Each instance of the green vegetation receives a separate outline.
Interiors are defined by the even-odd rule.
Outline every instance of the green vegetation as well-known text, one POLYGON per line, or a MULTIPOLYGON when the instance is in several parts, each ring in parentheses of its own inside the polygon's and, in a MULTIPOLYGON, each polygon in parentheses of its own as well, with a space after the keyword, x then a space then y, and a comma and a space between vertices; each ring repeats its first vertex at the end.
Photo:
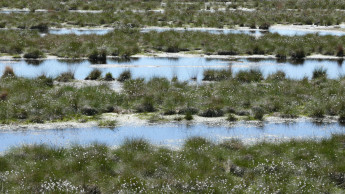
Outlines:
POLYGON ((216 70, 209 69, 204 71, 203 74, 203 81, 218 81, 230 79, 232 78, 232 69, 230 68, 226 69, 216 70))
POLYGON ((0 156, 0 179, 3 193, 35 193, 39 192, 58 193, 115 193, 119 192, 130 193, 189 193, 226 193, 230 191, 236 193, 266 192, 271 193, 279 192, 286 193, 345 193, 345 167, 344 163, 345 155, 344 151, 345 135, 338 135, 320 141, 312 140, 291 140, 287 142, 275 143, 264 142, 253 145, 244 145, 241 141, 234 139, 217 144, 198 137, 191 138, 186 141, 180 150, 173 150, 161 147, 156 147, 141 139, 126 140, 119 148, 111 149, 105 145, 95 144, 88 147, 74 146, 67 148, 53 148, 43 145, 24 146, 12 149, 0 156))
POLYGON ((56 79, 57 81, 62 82, 69 82, 75 79, 74 76, 74 72, 70 71, 66 71, 68 72, 61 73, 56 79))
MULTIPOLYGON (((345 15, 343 11, 335 11, 335 9, 341 9, 341 4, 339 7, 335 6, 337 2, 331 6, 309 9, 304 5, 297 8, 288 8, 284 5, 271 7, 259 7, 262 3, 258 0, 256 4, 250 5, 257 11, 242 11, 239 9, 236 11, 228 10, 237 3, 218 9, 223 11, 200 11, 206 7, 201 4, 178 4, 170 3, 164 8, 164 12, 149 11, 155 7, 145 9, 146 5, 151 6, 149 3, 140 1, 136 2, 130 1, 126 2, 122 1, 123 6, 114 5, 114 6, 105 5, 97 8, 104 11, 100 13, 71 13, 68 9, 77 9, 77 7, 73 8, 68 7, 58 8, 58 11, 51 11, 44 13, 36 12, 32 12, 24 14, 1 14, 2 21, 6 21, 5 26, 9 28, 15 27, 25 29, 43 29, 46 25, 54 27, 60 27, 64 24, 83 27, 86 26, 111 26, 115 27, 122 26, 138 27, 149 26, 159 26, 182 27, 188 26, 201 27, 214 27, 219 28, 236 26, 234 25, 256 28, 267 29, 270 25, 278 23, 281 24, 313 24, 325 26, 334 25, 338 25, 345 20, 345 15), (326 7, 332 7, 329 11, 326 7), (135 4, 138 7, 134 8, 135 4)), ((22 9, 27 2, 20 6, 22 9)), ((105 1, 108 3, 113 3, 113 1, 105 1)), ((84 1, 77 6, 85 4, 84 1)), ((280 1, 275 3, 285 4, 280 1)), ((93 0, 92 6, 96 4, 93 0)), ((89 7, 92 3, 87 3, 89 7)), ((156 5, 160 2, 155 1, 156 5)))
POLYGON ((126 70, 122 72, 119 76, 117 80, 120 82, 123 82, 127 80, 131 79, 132 75, 130 70, 126 70))
POLYGON ((100 70, 96 69, 94 69, 94 71, 93 69, 85 79, 86 80, 96 80, 101 79, 102 75, 102 72, 100 70))
POLYGON ((102 120, 98 122, 98 126, 100 127, 115 128, 118 124, 119 123, 115 120, 102 120))
POLYGON ((16 55, 26 52, 28 58, 45 57, 41 54, 45 53, 61 57, 77 58, 80 57, 89 57, 91 62, 100 63, 105 63, 106 53, 110 55, 125 58, 138 53, 144 53, 148 51, 163 52, 176 52, 185 51, 209 54, 209 55, 222 53, 229 54, 250 55, 254 54, 271 55, 278 55, 281 59, 282 55, 298 60, 306 56, 313 54, 333 55, 334 56, 339 55, 339 46, 345 45, 345 36, 320 36, 311 34, 304 36, 298 36, 292 37, 275 34, 267 34, 261 37, 257 38, 250 35, 238 34, 212 34, 205 32, 179 32, 173 31, 140 33, 140 31, 135 29, 117 29, 105 35, 75 35, 71 34, 61 35, 54 35, 48 34, 42 38, 37 32, 12 30, 6 31, 0 31, 0 51, 7 54, 16 55))
POLYGON ((44 76, 32 79, 4 75, 1 79, 0 84, 1 97, 0 104, 0 119, 1 123, 18 122, 53 121, 75 119, 84 115, 91 116, 114 111, 116 107, 127 112, 135 112, 139 113, 152 112, 166 115, 175 114, 187 115, 186 119, 195 114, 206 117, 218 117, 229 113, 254 119, 261 120, 267 115, 274 114, 291 118, 303 115, 321 118, 327 115, 339 115, 342 121, 345 109, 344 99, 345 93, 344 76, 335 80, 324 77, 312 79, 292 80, 284 77, 280 71, 266 79, 252 79, 251 74, 262 75, 259 70, 250 70, 246 72, 239 72, 226 80, 199 85, 191 85, 186 82, 176 81, 172 82, 165 78, 155 77, 147 81, 143 79, 129 79, 123 82, 123 91, 119 93, 112 90, 108 85, 88 86, 77 88, 63 85, 53 86, 52 79, 44 76), (238 79, 243 74, 251 78, 238 79))

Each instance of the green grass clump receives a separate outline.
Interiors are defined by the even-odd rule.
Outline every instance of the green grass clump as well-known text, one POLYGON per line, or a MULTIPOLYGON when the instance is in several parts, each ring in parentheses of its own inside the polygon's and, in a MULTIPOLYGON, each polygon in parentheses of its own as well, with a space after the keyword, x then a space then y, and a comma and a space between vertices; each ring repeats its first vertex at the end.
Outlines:
POLYGON ((253 107, 252 110, 253 115, 254 119, 260 120, 264 120, 263 119, 265 112, 263 108, 259 107, 253 107))
POLYGON ((12 67, 8 66, 6 66, 3 73, 2 78, 1 76, 2 79, 7 78, 12 78, 16 77, 14 71, 12 67))
POLYGON ((327 77, 327 73, 326 69, 325 69, 321 67, 314 69, 312 77, 312 79, 326 79, 327 77))
POLYGON ((185 117, 184 118, 189 121, 192 120, 193 120, 193 114, 189 111, 185 113, 185 117))
POLYGON ((25 53, 23 57, 26 58, 31 59, 44 58, 44 53, 41 51, 37 49, 32 49, 34 50, 29 50, 29 51, 25 53))
POLYGON ((240 82, 247 82, 245 83, 254 82, 261 82, 259 81, 263 80, 263 76, 261 71, 257 69, 252 69, 248 70, 241 70, 235 75, 235 79, 240 82))
POLYGON ((111 81, 115 80, 113 77, 112 73, 108 72, 108 74, 107 72, 104 78, 105 81, 111 81))
POLYGON ((130 70, 126 70, 122 72, 119 76, 117 80, 120 82, 123 82, 127 80, 131 79, 132 75, 130 70))
POLYGON ((94 69, 94 71, 93 69, 85 79, 86 80, 97 80, 101 79, 102 75, 102 72, 100 70, 96 69, 94 69))
POLYGON ((64 72, 60 74, 60 75, 56 77, 56 80, 60 82, 69 82, 75 79, 74 74, 74 72, 70 71, 66 71, 68 72, 64 72))
POLYGON ((235 116, 235 115, 231 113, 229 114, 228 115, 226 120, 230 122, 233 122, 238 120, 235 116))
POLYGON ((98 51, 99 50, 95 50, 90 53, 88 57, 91 62, 94 63, 99 63, 104 64, 106 63, 106 59, 107 55, 106 50, 102 50, 98 51))
POLYGON ((215 70, 210 69, 203 72, 203 81, 218 81, 227 80, 232 78, 232 71, 230 67, 229 69, 215 70))
POLYGON ((119 123, 115 120, 101 120, 98 122, 98 126, 100 127, 115 128, 118 124, 119 123))
POLYGON ((220 117, 224 115, 224 111, 219 108, 209 108, 200 113, 200 116, 207 117, 220 117))
POLYGON ((269 191, 273 192, 278 191, 285 193, 317 193, 321 192, 344 193, 344 162, 343 145, 345 141, 345 135, 334 135, 330 138, 319 140, 292 140, 281 142, 263 142, 247 145, 236 139, 226 140, 218 144, 201 137, 193 137, 186 140, 180 149, 171 149, 151 145, 146 139, 126 139, 118 148, 111 148, 105 145, 95 143, 89 146, 82 146, 74 145, 67 148, 55 147, 44 145, 26 145, 10 149, 0 156, 0 170, 2 185, 1 190, 6 193, 23 192, 34 193, 38 191, 56 193, 79 193, 83 192, 104 193, 142 193, 225 193, 232 191, 239 193, 250 193, 254 191, 260 193, 269 191))
POLYGON ((277 71, 276 73, 270 74, 267 78, 267 80, 278 81, 283 81, 285 78, 286 80, 286 76, 285 72, 281 71, 277 71))

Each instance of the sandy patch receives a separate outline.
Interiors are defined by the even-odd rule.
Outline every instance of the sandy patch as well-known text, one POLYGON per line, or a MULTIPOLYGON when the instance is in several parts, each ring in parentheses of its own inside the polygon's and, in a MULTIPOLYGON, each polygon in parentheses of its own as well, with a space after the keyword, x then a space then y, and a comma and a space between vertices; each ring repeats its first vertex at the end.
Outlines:
MULTIPOLYGON (((289 118, 271 117, 265 117, 265 121, 248 121, 228 122, 225 117, 220 117, 210 118, 194 115, 192 121, 182 120, 178 121, 177 118, 183 118, 185 115, 173 115, 165 116, 157 114, 149 114, 145 115, 139 114, 128 114, 108 113, 104 113, 101 117, 102 120, 115 120, 118 122, 118 126, 142 126, 156 124, 171 124, 196 125, 201 124, 211 126, 213 127, 220 126, 226 127, 233 126, 233 127, 246 125, 247 126, 264 126, 265 124, 280 123, 312 122, 317 123, 333 123, 337 122, 337 117, 333 117, 329 116, 322 119, 316 119, 308 117, 301 117, 293 119, 289 118), (154 122, 150 121, 150 117, 153 115, 160 119, 154 122)), ((94 121, 82 123, 75 121, 69 121, 67 122, 58 122, 38 124, 18 124, 0 125, 0 130, 21 130, 40 129, 44 130, 53 129, 80 128, 84 128, 97 127, 99 122, 94 121)))

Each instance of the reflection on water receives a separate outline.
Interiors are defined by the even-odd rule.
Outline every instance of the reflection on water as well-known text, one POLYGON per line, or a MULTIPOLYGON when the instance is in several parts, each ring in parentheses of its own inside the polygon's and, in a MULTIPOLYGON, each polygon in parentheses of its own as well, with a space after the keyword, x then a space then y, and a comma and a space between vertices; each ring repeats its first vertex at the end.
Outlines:
POLYGON ((87 145, 96 142, 102 143, 111 146, 116 146, 121 144, 127 138, 143 138, 148 140, 152 143, 157 145, 178 146, 182 145, 185 139, 196 136, 203 137, 217 142, 228 139, 235 138, 239 139, 247 143, 258 141, 267 140, 274 141, 295 138, 327 138, 334 134, 344 134, 345 128, 336 123, 320 124, 317 125, 310 122, 303 121, 294 123, 263 123, 260 127, 252 124, 240 123, 233 126, 209 126, 201 124, 196 125, 168 124, 141 126, 124 126, 113 129, 99 128, 69 129, 47 130, 35 130, 35 129, 23 131, 0 131, 0 152, 14 146, 18 146, 22 144, 36 144, 43 143, 55 146, 65 146, 75 143, 83 145, 87 145))
POLYGON ((302 60, 298 61, 267 59, 240 59, 236 60, 210 59, 198 57, 165 58, 143 57, 144 58, 118 59, 109 59, 103 64, 93 64, 87 60, 57 60, 53 59, 34 61, 36 60, 0 60, 0 73, 4 70, 5 66, 12 66, 16 74, 20 76, 31 77, 36 77, 42 74, 49 76, 55 77, 64 72, 72 70, 75 74, 76 79, 83 79, 94 69, 98 69, 102 71, 104 76, 108 72, 112 73, 114 77, 118 77, 124 70, 130 70, 134 78, 144 78, 149 79, 153 77, 163 77, 171 79, 175 76, 180 80, 189 80, 195 78, 200 81, 203 76, 203 72, 208 69, 225 69, 231 67, 234 73, 239 71, 253 68, 260 69, 265 77, 279 70, 284 71, 289 78, 294 79, 301 79, 305 77, 311 78, 313 70, 320 67, 326 69, 329 78, 336 78, 344 74, 345 68, 343 61, 331 60, 302 60))

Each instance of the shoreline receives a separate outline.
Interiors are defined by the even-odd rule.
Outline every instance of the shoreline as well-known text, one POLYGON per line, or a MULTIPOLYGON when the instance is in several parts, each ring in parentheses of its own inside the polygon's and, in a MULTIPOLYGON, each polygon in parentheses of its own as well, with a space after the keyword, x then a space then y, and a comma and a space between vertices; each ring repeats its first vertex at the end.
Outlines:
MULTIPOLYGON (((152 53, 144 53, 132 55, 130 58, 142 58, 146 57, 159 58, 188 58, 201 57, 209 59, 230 59, 228 60, 235 59, 279 59, 274 55, 209 55, 201 53, 193 53, 181 52, 177 53, 159 52, 154 52, 152 53)), ((49 55, 48 54, 46 58, 38 58, 32 59, 26 58, 20 57, 22 58, 17 58, 10 55, 2 55, 4 56, 0 56, 0 61, 6 61, 29 60, 87 60, 88 58, 89 57, 70 58, 54 56, 55 55, 49 55)), ((320 60, 344 60, 345 58, 345 57, 340 57, 328 55, 316 54, 312 54, 314 55, 307 56, 301 60, 313 59, 320 60)), ((122 57, 112 56, 107 56, 107 59, 119 59, 122 57)), ((288 56, 287 60, 291 59, 288 56)))
POLYGON ((212 127, 233 127, 241 125, 250 126, 263 126, 266 124, 281 124, 285 123, 308 122, 320 123, 321 124, 338 123, 337 117, 333 116, 327 116, 324 118, 320 118, 318 119, 310 117, 303 116, 296 118, 284 118, 273 116, 267 116, 263 121, 255 120, 240 120, 235 122, 231 122, 227 121, 225 116, 221 117, 202 117, 197 115, 193 115, 194 119, 190 121, 184 120, 178 121, 174 119, 179 118, 183 118, 184 115, 167 115, 169 116, 154 114, 149 114, 145 115, 132 113, 132 114, 104 113, 101 117, 101 119, 96 121, 83 122, 79 122, 74 120, 62 122, 48 122, 42 123, 22 124, 18 123, 10 124, 0 124, 0 131, 16 131, 41 130, 66 129, 71 128, 89 128, 98 127, 98 121, 114 120, 119 123, 114 127, 106 127, 104 128, 129 127, 137 127, 151 125, 171 125, 169 124, 178 125, 206 125, 212 127), (159 121, 151 122, 149 117, 153 115, 158 115, 159 121))

